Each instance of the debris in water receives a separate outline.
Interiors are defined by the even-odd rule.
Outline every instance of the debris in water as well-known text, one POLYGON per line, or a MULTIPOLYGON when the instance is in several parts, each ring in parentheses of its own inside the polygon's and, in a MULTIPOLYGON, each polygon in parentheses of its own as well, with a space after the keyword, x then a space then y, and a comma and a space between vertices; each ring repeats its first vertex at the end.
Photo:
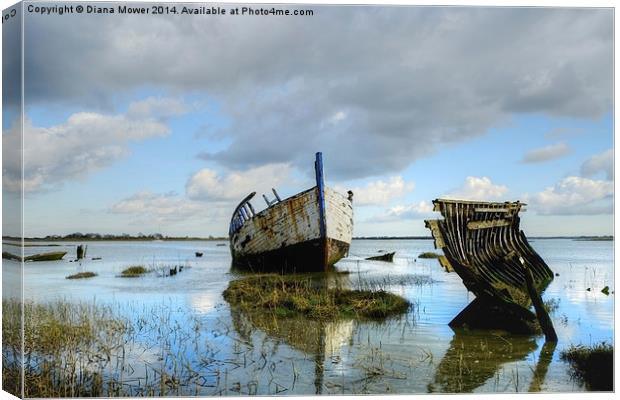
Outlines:
POLYGON ((7 252, 2 252, 2 258, 11 260, 28 262, 29 261, 35 262, 42 261, 54 261, 61 260, 67 252, 53 252, 43 253, 26 256, 22 259, 22 256, 12 254, 7 252))
POLYGON ((392 253, 387 253, 380 255, 369 257, 366 258, 366 260, 381 261, 389 262, 393 262, 393 258, 395 254, 395 252, 390 252, 392 253))

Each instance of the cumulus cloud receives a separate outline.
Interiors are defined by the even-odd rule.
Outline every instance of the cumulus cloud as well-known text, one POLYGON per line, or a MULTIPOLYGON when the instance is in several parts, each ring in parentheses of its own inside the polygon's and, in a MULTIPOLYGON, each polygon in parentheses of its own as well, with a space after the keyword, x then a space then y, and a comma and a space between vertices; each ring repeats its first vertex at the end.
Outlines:
POLYGON ((114 204, 110 207, 109 212, 117 214, 128 214, 135 218, 146 220, 152 222, 153 220, 159 222, 172 222, 180 220, 184 220, 205 212, 205 208, 203 204, 192 201, 173 192, 160 194, 147 191, 143 191, 137 193, 114 204))
POLYGON ((406 220, 424 219, 433 215, 433 205, 431 202, 421 201, 421 202, 408 205, 399 205, 388 209, 385 213, 373 216, 368 219, 367 222, 388 222, 406 220))
POLYGON ((614 170, 613 149, 609 149, 601 153, 593 156, 592 156, 581 165, 581 175, 587 177, 591 177, 595 175, 600 172, 603 172, 606 176, 607 180, 614 180, 614 170))
MULTIPOLYGON (((27 118, 23 127, 24 143, 23 156, 24 192, 33 192, 57 188, 62 182, 78 178, 82 178, 93 172, 110 165, 115 161, 129 153, 128 146, 130 142, 168 135, 169 131, 166 119, 181 112, 181 103, 175 100, 149 98, 143 101, 132 103, 127 114, 112 115, 89 112, 81 112, 73 114, 63 123, 48 127, 35 126, 27 118), (170 107, 166 113, 159 107, 164 101, 170 107)), ((9 191, 19 191, 21 187, 22 160, 19 151, 4 151, 3 187, 9 191)), ((22 129, 17 121, 2 137, 4 149, 20 149, 22 129)))
POLYGON ((543 191, 531 196, 526 196, 526 200, 538 214, 549 215, 578 215, 611 214, 613 210, 612 198, 614 193, 613 186, 613 182, 609 181, 595 180, 581 177, 571 176, 563 179, 558 183, 552 187, 548 187, 543 191))
POLYGON ((467 200, 489 201, 498 200, 502 200, 502 197, 508 192, 508 188, 506 186, 494 184, 488 177, 478 177, 468 176, 465 180, 464 184, 459 188, 441 197, 445 198, 467 200))
POLYGON ((401 197, 414 189, 414 183, 405 181, 401 176, 392 176, 387 181, 381 180, 373 181, 362 187, 346 188, 342 186, 336 186, 335 190, 346 194, 347 190, 352 190, 354 194, 354 202, 356 206, 375 205, 386 205, 394 199, 401 197))
POLYGON ((393 7, 316 7, 313 19, 282 18, 278 19, 213 17, 205 24, 204 16, 169 18, 112 15, 47 17, 30 15, 25 37, 26 93, 31 104, 83 103, 106 108, 114 96, 148 86, 172 92, 202 93, 214 101, 229 124, 210 134, 229 139, 229 146, 219 151, 203 151, 203 156, 231 169, 241 170, 271 163, 289 163, 304 168, 308 151, 324 150, 332 178, 349 179, 397 173, 447 143, 457 143, 480 135, 518 112, 582 118, 598 117, 612 108, 613 12, 605 9, 573 9, 393 7))
POLYGON ((555 144, 531 150, 527 152, 524 156, 522 160, 523 163, 538 163, 548 161, 555 159, 560 158, 570 153, 571 149, 565 142, 561 142, 555 144))
POLYGON ((276 188, 287 180, 291 171, 290 166, 286 164, 270 164, 263 166, 250 169, 246 171, 232 171, 223 175, 219 174, 213 170, 205 168, 197 172, 191 176, 186 185, 186 193, 189 198, 194 200, 213 201, 240 201, 252 191, 256 191, 259 198, 262 193, 271 194, 271 188, 276 188))

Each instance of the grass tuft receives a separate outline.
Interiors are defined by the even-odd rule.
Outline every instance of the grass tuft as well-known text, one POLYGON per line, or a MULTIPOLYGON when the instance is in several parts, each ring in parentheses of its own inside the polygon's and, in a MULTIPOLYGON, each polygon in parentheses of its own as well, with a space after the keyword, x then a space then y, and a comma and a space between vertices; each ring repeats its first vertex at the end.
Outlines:
POLYGON ((427 259, 432 259, 439 258, 441 255, 437 253, 431 252, 422 252, 418 257, 418 258, 427 259))
POLYGON ((319 320, 329 320, 340 318, 378 319, 406 312, 411 305, 406 299, 383 290, 374 291, 339 289, 327 289, 307 278, 269 274, 244 278, 230 282, 229 286, 223 293, 224 299, 234 306, 238 306, 245 311, 259 311, 270 310, 277 316, 281 317, 304 316, 308 318, 319 320))
POLYGON ((121 277, 138 277, 148 272, 148 270, 143 266, 130 266, 121 272, 121 277))
POLYGON ((605 342, 600 343, 589 347, 581 345, 572 346, 566 350, 562 351, 560 355, 561 359, 570 363, 572 368, 573 376, 585 382, 587 389, 595 391, 613 391, 613 346, 605 342))
POLYGON ((91 272, 82 272, 67 276, 66 279, 80 279, 89 278, 97 276, 97 273, 91 272))

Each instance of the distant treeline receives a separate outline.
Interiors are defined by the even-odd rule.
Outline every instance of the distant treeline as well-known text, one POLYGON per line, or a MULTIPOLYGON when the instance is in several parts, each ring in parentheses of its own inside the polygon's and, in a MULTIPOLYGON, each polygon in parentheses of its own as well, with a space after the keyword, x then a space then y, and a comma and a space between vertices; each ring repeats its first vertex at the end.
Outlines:
POLYGON ((536 240, 545 239, 571 239, 577 241, 611 241, 615 240, 613 236, 554 236, 552 237, 528 237, 531 239, 538 239, 536 240))
MULTIPOLYGON (((181 237, 173 236, 165 236, 159 233, 147 234, 140 233, 136 235, 124 234, 117 235, 113 234, 85 233, 80 233, 78 232, 65 235, 50 235, 43 237, 24 238, 25 240, 32 241, 95 241, 99 240, 106 241, 142 241, 165 240, 185 240, 189 241, 194 240, 228 240, 228 237, 213 237, 215 236, 201 237, 185 236, 181 237)), ((20 240, 21 238, 17 237, 3 236, 3 239, 8 240, 20 240)))

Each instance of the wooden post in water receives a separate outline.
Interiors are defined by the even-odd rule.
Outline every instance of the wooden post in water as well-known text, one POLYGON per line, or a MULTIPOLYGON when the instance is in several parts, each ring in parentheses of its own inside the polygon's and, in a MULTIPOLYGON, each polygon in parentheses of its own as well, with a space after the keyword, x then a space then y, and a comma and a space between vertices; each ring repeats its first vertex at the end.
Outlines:
POLYGON ((78 245, 77 248, 77 252, 76 257, 77 255, 77 260, 83 259, 85 255, 85 251, 83 245, 78 245))
POLYGON ((528 293, 533 304, 541 327, 545 335, 546 341, 553 342, 557 342, 558 338, 549 315, 545 309, 541 298, 534 286, 532 272, 526 265, 522 257, 518 257, 523 267, 526 285, 528 293))

